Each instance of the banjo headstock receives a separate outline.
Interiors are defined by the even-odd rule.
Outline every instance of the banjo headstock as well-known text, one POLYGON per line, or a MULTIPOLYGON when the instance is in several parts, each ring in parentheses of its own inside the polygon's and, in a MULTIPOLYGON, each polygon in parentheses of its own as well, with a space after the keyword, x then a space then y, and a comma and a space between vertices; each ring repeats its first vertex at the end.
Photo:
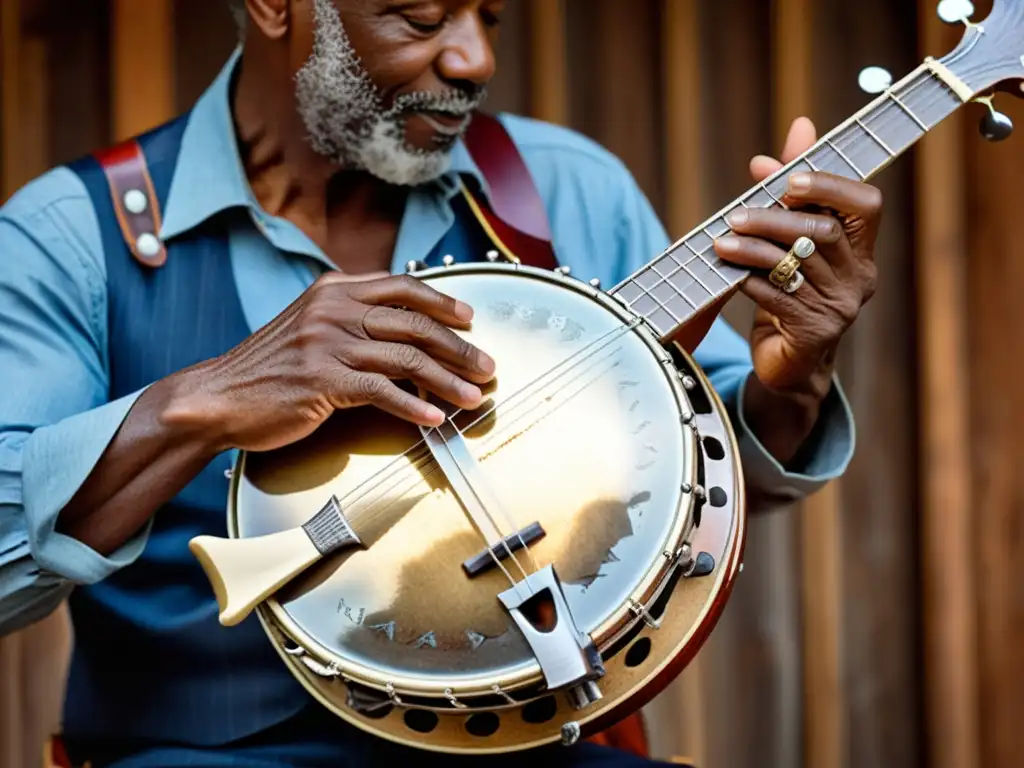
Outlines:
POLYGON ((993 100, 996 91, 1008 92, 1020 97, 1024 94, 1024 0, 993 0, 992 10, 983 21, 971 21, 975 8, 971 0, 942 0, 937 7, 938 16, 945 22, 965 26, 965 32, 957 47, 937 61, 955 80, 963 90, 962 97, 979 103, 986 107, 986 113, 981 122, 981 134, 988 140, 999 141, 1008 137, 1014 128, 1011 119, 995 108, 993 100))

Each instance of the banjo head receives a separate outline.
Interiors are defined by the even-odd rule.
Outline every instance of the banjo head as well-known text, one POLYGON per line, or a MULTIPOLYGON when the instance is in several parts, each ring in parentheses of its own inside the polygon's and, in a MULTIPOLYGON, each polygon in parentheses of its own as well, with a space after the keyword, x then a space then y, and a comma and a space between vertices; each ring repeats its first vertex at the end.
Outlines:
MULTIPOLYGON (((642 610, 656 600, 695 534, 706 468, 696 426, 700 418, 682 382, 678 362, 643 325, 605 294, 567 276, 512 265, 470 264, 423 272, 421 279, 475 307, 473 329, 462 334, 497 360, 496 379, 479 410, 455 418, 500 508, 490 510, 493 524, 504 536, 542 533, 525 548, 482 560, 488 567, 471 575, 466 567, 487 553, 486 543, 454 495, 415 426, 369 407, 339 413, 308 439, 273 452, 241 454, 233 477, 228 524, 231 537, 246 538, 296 529, 333 495, 365 546, 326 557, 258 607, 259 618, 290 668, 322 702, 343 717, 392 739, 430 748, 422 729, 391 712, 395 708, 424 713, 434 734, 442 732, 435 715, 521 708, 545 697, 542 672, 523 636, 497 596, 527 574, 552 563, 579 629, 589 634, 607 658, 636 638, 642 610)), ((509 728, 504 739, 491 732, 476 751, 509 750, 509 728)), ((724 476, 730 513, 740 493, 733 465, 724 476)), ((733 520, 718 532, 719 550, 738 532, 733 520)), ((434 747, 459 752, 467 731, 434 747)), ((722 579, 721 572, 702 580, 708 584, 722 579)), ((557 726, 540 741, 559 737, 557 726)))

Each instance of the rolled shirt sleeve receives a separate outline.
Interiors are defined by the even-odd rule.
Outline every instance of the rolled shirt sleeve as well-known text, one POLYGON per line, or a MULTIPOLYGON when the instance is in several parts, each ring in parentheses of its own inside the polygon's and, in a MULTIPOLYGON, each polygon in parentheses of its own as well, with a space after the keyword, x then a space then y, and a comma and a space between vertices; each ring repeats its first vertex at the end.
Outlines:
POLYGON ((0 378, 4 390, 0 402, 0 635, 42 618, 56 607, 76 584, 94 584, 139 557, 149 532, 148 525, 112 555, 104 557, 82 543, 55 530, 58 515, 90 474, 140 393, 108 403, 105 269, 99 231, 91 204, 77 177, 61 167, 34 181, 17 193, 0 211, 0 378))

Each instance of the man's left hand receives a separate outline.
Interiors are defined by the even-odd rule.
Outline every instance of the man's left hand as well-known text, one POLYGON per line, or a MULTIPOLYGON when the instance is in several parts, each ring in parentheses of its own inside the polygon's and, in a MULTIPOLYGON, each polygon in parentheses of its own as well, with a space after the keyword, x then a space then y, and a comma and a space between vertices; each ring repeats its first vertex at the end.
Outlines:
MULTIPOLYGON (((760 383, 771 393, 819 403, 830 391, 837 346, 875 290, 877 277, 874 250, 881 214, 882 196, 876 187, 825 173, 805 173, 791 178, 784 202, 789 209, 740 209, 745 217, 729 222, 733 232, 715 242, 719 258, 753 270, 740 289, 758 305, 750 342, 755 373, 760 383), (804 282, 791 294, 771 283, 767 277, 800 237, 807 237, 816 245, 812 255, 799 263, 804 282)), ((751 161, 751 171, 756 181, 762 181, 815 144, 815 128, 809 120, 799 119, 793 124, 780 162, 763 156, 751 161)))

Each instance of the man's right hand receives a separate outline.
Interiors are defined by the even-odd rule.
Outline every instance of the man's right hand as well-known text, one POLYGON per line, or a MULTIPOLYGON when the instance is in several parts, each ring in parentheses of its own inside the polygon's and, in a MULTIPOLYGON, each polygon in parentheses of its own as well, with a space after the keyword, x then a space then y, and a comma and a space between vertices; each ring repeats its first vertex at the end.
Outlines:
POLYGON ((439 409, 396 385, 395 379, 406 380, 462 408, 476 408, 483 399, 479 386, 494 378, 494 360, 451 330, 469 327, 473 309, 410 276, 390 276, 367 280, 330 273, 322 277, 270 323, 224 355, 174 375, 173 397, 163 415, 166 422, 201 429, 215 449, 271 450, 307 437, 336 410, 370 404, 407 421, 423 425, 438 425, 444 418, 439 409))

